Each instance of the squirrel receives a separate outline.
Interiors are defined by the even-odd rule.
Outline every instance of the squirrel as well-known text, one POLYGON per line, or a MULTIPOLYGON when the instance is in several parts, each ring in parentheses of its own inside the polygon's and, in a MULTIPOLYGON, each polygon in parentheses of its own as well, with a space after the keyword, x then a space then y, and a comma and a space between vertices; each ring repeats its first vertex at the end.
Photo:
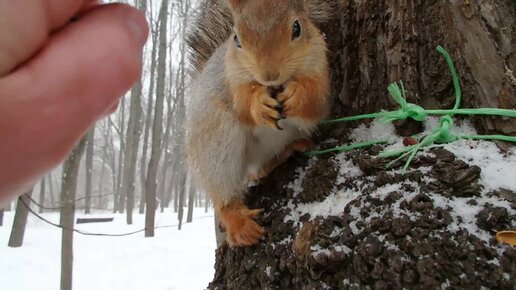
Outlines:
POLYGON ((330 103, 327 47, 323 36, 312 19, 324 20, 329 13, 319 9, 313 10, 314 3, 325 3, 318 0, 215 0, 206 2, 197 24, 201 24, 188 41, 193 50, 192 63, 197 73, 194 77, 187 107, 187 117, 185 122, 187 163, 196 181, 211 198, 222 227, 226 229, 226 240, 230 246, 250 246, 258 243, 265 231, 255 220, 261 209, 249 209, 244 203, 244 197, 249 183, 264 177, 287 159, 296 151, 306 151, 314 145, 308 138, 317 125, 329 112, 330 103))

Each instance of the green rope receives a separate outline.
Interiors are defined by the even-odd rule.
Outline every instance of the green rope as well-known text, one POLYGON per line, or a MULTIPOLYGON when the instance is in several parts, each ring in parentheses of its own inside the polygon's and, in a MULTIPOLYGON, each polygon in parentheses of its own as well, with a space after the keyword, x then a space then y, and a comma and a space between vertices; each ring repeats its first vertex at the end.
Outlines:
MULTIPOLYGON (((440 118, 439 125, 434 131, 422 139, 417 145, 408 147, 403 150, 395 151, 390 154, 396 153, 395 157, 400 154, 403 154, 398 158, 394 161, 397 161, 401 158, 408 157, 402 170, 403 175, 406 172, 417 152, 426 147, 436 143, 448 143, 458 140, 457 136, 453 135, 450 131, 453 125, 452 112, 460 107, 462 93, 455 67, 451 58, 444 48, 438 45, 437 50, 445 59, 447 63, 453 80, 455 96, 455 105, 450 114, 445 115, 440 118)), ((424 108, 414 105, 410 108, 405 99, 405 93, 402 85, 402 93, 400 94, 394 90, 394 92, 403 97, 403 102, 398 101, 402 107, 402 110, 408 111, 413 114, 408 116, 418 121, 424 121, 426 116, 424 108)), ((393 162, 387 164, 387 167, 392 166, 393 162)), ((382 153, 378 156, 382 157, 382 153)), ((389 152, 385 152, 385 154, 389 154, 389 152)))
POLYGON ((356 121, 366 119, 370 119, 381 118, 383 122, 385 117, 387 119, 398 120, 405 119, 408 117, 420 119, 419 115, 424 114, 424 117, 434 115, 432 116, 447 115, 488 115, 493 116, 516 117, 516 110, 493 108, 462 109, 432 109, 420 111, 417 105, 409 104, 416 107, 410 107, 405 110, 412 110, 405 113, 399 113, 400 110, 394 111, 366 114, 321 121, 321 124, 328 125, 343 122, 356 121), (403 115, 407 115, 407 117, 402 118, 403 115))
MULTIPOLYGON (((405 89, 403 84, 400 80, 400 85, 393 83, 388 86, 388 92, 401 109, 394 111, 385 111, 377 113, 365 114, 323 121, 322 124, 330 124, 367 119, 379 118, 382 122, 386 123, 410 118, 423 123, 428 115, 441 115, 438 128, 429 134, 420 138, 418 144, 406 147, 400 150, 386 151, 380 153, 379 157, 398 157, 387 165, 388 168, 401 159, 408 157, 404 166, 402 172, 405 173, 416 154, 423 148, 436 143, 449 143, 461 139, 484 140, 501 140, 516 143, 516 137, 500 135, 471 135, 457 136, 450 132, 453 125, 452 115, 490 115, 510 117, 516 117, 516 110, 492 108, 462 109, 459 108, 462 100, 462 93, 458 76, 452 60, 450 56, 442 46, 438 46, 437 50, 444 58, 448 66, 453 82, 455 97, 455 101, 453 109, 443 110, 439 109, 427 110, 420 106, 407 102, 405 89)), ((323 150, 307 152, 306 155, 311 156, 326 154, 332 152, 342 152, 371 146, 377 144, 384 144, 389 142, 385 140, 365 142, 323 150)))
POLYGON ((454 109, 458 109, 460 106, 462 95, 462 93, 460 85, 458 76, 453 62, 450 56, 446 50, 441 46, 439 44, 436 49, 444 58, 447 63, 451 74, 454 87, 455 95, 455 102, 454 109))
POLYGON ((495 135, 465 135, 464 136, 460 136, 458 137, 462 139, 479 140, 497 140, 516 143, 516 136, 495 135))
POLYGON ((383 116, 384 113, 372 113, 370 114, 366 114, 354 116, 339 118, 338 119, 326 120, 322 121, 321 124, 327 125, 336 123, 354 121, 366 119, 375 119, 375 118, 383 116))

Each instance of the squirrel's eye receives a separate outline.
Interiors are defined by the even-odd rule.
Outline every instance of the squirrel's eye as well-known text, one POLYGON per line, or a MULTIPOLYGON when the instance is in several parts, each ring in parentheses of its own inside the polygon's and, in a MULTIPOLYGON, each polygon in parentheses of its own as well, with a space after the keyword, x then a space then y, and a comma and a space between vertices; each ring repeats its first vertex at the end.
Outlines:
POLYGON ((298 20, 296 20, 293 25, 292 32, 292 40, 294 40, 300 37, 301 35, 301 26, 298 20))
POLYGON ((235 33, 234 40, 235 45, 237 48, 241 48, 241 45, 238 37, 235 33))

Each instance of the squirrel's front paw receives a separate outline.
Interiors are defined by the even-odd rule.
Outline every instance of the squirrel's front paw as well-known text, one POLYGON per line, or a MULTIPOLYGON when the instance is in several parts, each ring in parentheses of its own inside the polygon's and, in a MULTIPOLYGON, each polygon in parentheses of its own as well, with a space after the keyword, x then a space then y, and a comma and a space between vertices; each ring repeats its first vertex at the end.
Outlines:
POLYGON ((238 206, 230 205, 220 210, 220 218, 222 226, 226 229, 226 239, 230 247, 241 246, 250 246, 258 243, 264 233, 264 229, 253 220, 262 210, 260 209, 251 210, 241 204, 236 205, 238 206))
POLYGON ((294 117, 302 115, 301 109, 308 106, 302 102, 304 102, 306 93, 303 87, 296 81, 290 81, 286 86, 284 90, 278 95, 277 99, 280 103, 282 108, 282 115, 285 117, 294 117))
POLYGON ((254 91, 252 96, 251 111, 251 115, 253 119, 257 125, 262 125, 273 128, 281 130, 283 129, 278 125, 279 120, 283 119, 282 111, 282 107, 279 101, 271 97, 268 92, 266 88, 261 86, 257 86, 254 91))

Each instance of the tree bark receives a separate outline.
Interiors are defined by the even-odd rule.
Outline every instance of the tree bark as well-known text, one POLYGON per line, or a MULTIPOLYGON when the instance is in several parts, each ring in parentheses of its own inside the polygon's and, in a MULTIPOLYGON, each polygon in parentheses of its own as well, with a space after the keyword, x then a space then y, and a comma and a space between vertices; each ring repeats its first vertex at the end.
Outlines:
POLYGON ((47 178, 47 182, 49 191, 48 193, 50 198, 50 203, 54 208, 55 206, 55 201, 54 194, 55 196, 54 186, 53 182, 52 173, 48 173, 50 174, 45 178, 47 178))
MULTIPOLYGON (((464 161, 441 149, 434 150, 436 157, 428 161, 433 169, 428 173, 416 170, 406 176, 394 174, 388 184, 410 179, 424 190, 415 200, 407 200, 398 192, 393 193, 390 200, 381 201, 372 197, 369 186, 373 180, 373 190, 391 178, 384 167, 386 161, 375 157, 382 147, 348 153, 344 155, 365 173, 360 179, 365 188, 357 188, 363 193, 334 216, 314 218, 301 217, 298 225, 284 220, 291 211, 289 202, 302 204, 325 200, 337 184, 338 168, 334 166, 335 155, 321 156, 310 163, 302 156, 295 156, 249 191, 248 207, 265 209, 258 221, 268 233, 260 244, 249 249, 231 249, 224 244, 217 250, 216 273, 209 289, 438 289, 442 287, 475 289, 481 287, 503 289, 512 289, 515 265, 507 259, 515 251, 492 241, 488 246, 466 230, 452 232, 449 227, 453 222, 448 209, 432 204, 424 177, 447 179, 438 170, 444 170, 448 176, 454 176, 476 195, 483 195, 476 188, 481 168, 465 165, 464 161), (288 187, 300 167, 307 170, 302 183, 302 192, 296 195, 288 187), (396 203, 411 212, 418 212, 420 218, 395 217, 396 203), (475 172, 470 180, 459 180, 464 172, 475 172), (365 223, 355 216, 376 217, 365 223), (500 265, 492 267, 488 265, 492 258, 500 265), (456 167, 463 168, 454 173, 456 167)), ((515 57, 516 1, 354 1, 341 1, 334 20, 319 25, 328 43, 333 96, 332 117, 348 116, 397 108, 385 89, 393 81, 403 80, 409 101, 427 108, 451 109, 454 101, 453 87, 446 63, 434 49, 441 44, 451 55, 457 68, 463 92, 462 108, 496 107, 512 109, 516 107, 515 57)), ((514 118, 474 117, 474 123, 481 134, 499 133, 516 135, 516 122, 514 118)), ((350 128, 358 126, 356 122, 322 127, 318 141, 336 140, 335 145, 348 143, 350 128)), ((488 216, 503 215, 493 226, 507 228, 516 222, 516 217, 502 214, 503 210, 487 206, 481 210, 488 216)), ((435 189, 444 192, 458 184, 442 184, 435 189)), ((345 183, 353 190, 354 179, 347 175, 345 183)), ((488 194, 504 200, 512 200, 492 191, 488 194)), ((480 214, 475 226, 482 227, 480 214)), ((404 124, 398 124, 397 128, 401 133, 404 124)))
POLYGON ((44 212, 44 208, 43 207, 45 203, 45 197, 46 183, 46 179, 47 178, 43 177, 40 183, 40 189, 39 202, 41 206, 39 208, 39 213, 43 213, 44 212))
POLYGON ((144 133, 142 153, 140 167, 141 191, 140 201, 139 208, 139 213, 143 214, 145 209, 146 181, 146 172, 148 149, 150 130, 152 124, 154 93, 155 77, 156 73, 157 61, 156 57, 158 49, 158 34, 153 32, 152 37, 151 67, 149 72, 150 76, 150 81, 147 104, 146 116, 145 120, 144 133))
POLYGON ((3 226, 4 214, 4 208, 0 208, 0 227, 3 226))
POLYGON ((188 205, 187 218, 186 222, 190 224, 193 220, 194 204, 196 192, 196 188, 192 178, 189 174, 189 187, 188 193, 189 191, 188 201, 188 205))
POLYGON ((185 198, 186 190, 186 175, 184 174, 180 181, 179 199, 178 204, 178 230, 181 230, 183 221, 184 213, 185 198))
POLYGON ((9 247, 21 247, 23 243, 26 226, 29 211, 28 207, 30 206, 31 202, 30 197, 32 193, 32 189, 26 193, 18 198, 14 220, 12 229, 10 237, 8 244, 9 247))
POLYGON ((84 153, 87 141, 87 137, 83 137, 77 146, 73 150, 63 166, 63 171, 61 193, 62 206, 60 216, 60 224, 62 228, 61 269, 61 278, 60 289, 65 290, 72 290, 73 268, 73 234, 75 210, 75 206, 77 182, 79 170, 83 153, 84 153))
POLYGON ((92 183, 93 171, 93 155, 95 131, 95 125, 90 130, 86 136, 87 141, 86 146, 85 168, 86 170, 85 200, 85 214, 90 214, 91 208, 92 183))
MULTIPOLYGON (((114 197, 113 202, 113 212, 116 213, 116 212, 123 213, 125 205, 125 195, 122 189, 122 172, 124 167, 123 162, 123 154, 125 151, 125 142, 123 134, 125 126, 125 98, 122 98, 120 108, 120 129, 115 131, 119 132, 118 135, 120 142, 120 148, 118 154, 118 164, 116 172, 117 172, 116 177, 116 188, 114 197)), ((110 124, 116 129, 115 125, 112 123, 110 124)))

